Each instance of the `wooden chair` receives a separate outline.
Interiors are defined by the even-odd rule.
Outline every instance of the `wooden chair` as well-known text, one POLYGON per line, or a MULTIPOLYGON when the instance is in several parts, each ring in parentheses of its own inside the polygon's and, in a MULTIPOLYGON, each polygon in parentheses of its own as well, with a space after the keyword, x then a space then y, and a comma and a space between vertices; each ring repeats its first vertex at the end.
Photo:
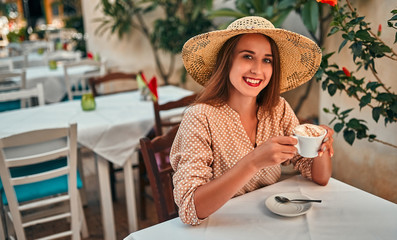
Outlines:
MULTIPOLYGON (((183 107, 185 107, 193 103, 196 98, 197 94, 194 94, 187 96, 175 101, 168 102, 160 105, 157 101, 153 101, 153 107, 154 111, 155 123, 153 129, 145 136, 149 139, 152 139, 157 136, 162 136, 165 129, 175 126, 180 124, 181 117, 174 118, 170 119, 165 119, 161 117, 161 112, 183 107)), ((140 200, 141 206, 140 213, 143 219, 146 215, 145 189, 144 186, 146 185, 141 182, 140 185, 140 200)), ((161 168, 164 168, 169 165, 169 159, 166 157, 159 158, 158 156, 157 161, 161 168)), ((141 160, 139 166, 140 176, 144 176, 146 171, 145 166, 141 160)), ((138 159, 142 160, 142 156, 138 159)), ((142 179, 143 177, 139 178, 142 179)))
POLYGON ((141 139, 140 140, 141 151, 149 180, 158 217, 158 223, 177 217, 178 215, 177 207, 174 202, 173 193, 172 177, 173 171, 169 162, 161 167, 156 159, 161 158, 165 158, 169 156, 169 150, 172 145, 174 139, 178 129, 179 125, 172 127, 165 135, 156 137, 152 140, 146 137, 141 139))
POLYGON ((64 71, 65 83, 67 90, 67 96, 69 100, 81 98, 82 95, 86 93, 90 93, 91 91, 89 87, 88 78, 95 77, 103 75, 106 73, 106 67, 104 62, 100 62, 89 59, 85 59, 76 62, 66 63, 64 65, 64 71), (95 68, 94 70, 84 73, 86 74, 76 76, 72 74, 73 68, 80 67, 82 66, 91 66, 95 68))
POLYGON ((155 134, 156 136, 160 136, 163 135, 163 128, 174 126, 179 124, 181 119, 180 118, 176 120, 174 119, 165 119, 161 118, 161 112, 169 110, 188 106, 194 102, 197 96, 197 94, 193 94, 191 95, 190 95, 175 101, 169 102, 163 104, 159 104, 157 101, 153 101, 154 114, 155 118, 155 124, 154 128, 155 134))
POLYGON ((2 184, 1 191, 3 206, 2 212, 6 213, 14 227, 6 230, 14 230, 18 240, 26 240, 25 228, 58 220, 65 219, 65 224, 70 225, 70 230, 61 232, 57 229, 53 230, 58 232, 44 239, 52 239, 70 236, 72 240, 80 239, 80 231, 84 237, 88 237, 88 231, 77 187, 81 186, 81 180, 77 170, 77 124, 71 124, 69 127, 37 130, 14 135, 0 139, 0 173, 2 184))
MULTIPOLYGON (((89 78, 89 83, 92 93, 94 97, 103 95, 107 95, 134 90, 138 89, 137 88, 136 78, 137 74, 135 73, 111 72, 103 76, 97 77, 93 77, 89 78), (118 87, 114 85, 121 82, 127 83, 122 87, 118 87), (134 87, 130 86, 136 86, 134 87)), ((116 168, 112 162, 109 162, 109 173, 110 177, 111 187, 112 200, 115 201, 117 200, 116 188, 115 183, 116 185, 116 178, 115 173, 121 171, 121 168, 116 168)))
POLYGON ((100 77, 94 77, 89 79, 89 83, 91 88, 91 90, 94 96, 113 94, 127 91, 136 90, 137 88, 136 78, 137 74, 135 73, 112 72, 100 77), (114 86, 117 84, 123 82, 124 82, 123 87, 114 86))

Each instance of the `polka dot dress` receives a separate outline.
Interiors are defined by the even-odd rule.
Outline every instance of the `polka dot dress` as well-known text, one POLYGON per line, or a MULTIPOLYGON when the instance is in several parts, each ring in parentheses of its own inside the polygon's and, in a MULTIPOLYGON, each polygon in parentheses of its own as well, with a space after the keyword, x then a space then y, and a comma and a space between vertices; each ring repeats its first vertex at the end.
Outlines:
MULTIPOLYGON (((238 114, 226 104, 216 107, 205 104, 198 104, 191 107, 186 111, 171 149, 170 160, 175 173, 173 177, 175 201, 179 208, 179 215, 184 223, 195 225, 201 223, 196 214, 193 196, 196 189, 200 186, 222 175, 230 169, 241 159, 255 148, 250 140, 241 122, 238 114)), ((257 113, 258 123, 257 129, 256 144, 259 145, 271 138, 276 136, 291 135, 294 127, 299 124, 298 120, 290 106, 284 99, 280 98, 279 102, 272 114, 260 108, 257 113)), ((281 172, 280 165, 275 165, 261 170, 241 189, 234 195, 237 196, 274 183, 280 178, 281 172)), ((311 179, 311 171, 312 159, 303 158, 298 155, 286 162, 286 164, 294 164, 295 169, 299 170, 303 176, 311 179)))

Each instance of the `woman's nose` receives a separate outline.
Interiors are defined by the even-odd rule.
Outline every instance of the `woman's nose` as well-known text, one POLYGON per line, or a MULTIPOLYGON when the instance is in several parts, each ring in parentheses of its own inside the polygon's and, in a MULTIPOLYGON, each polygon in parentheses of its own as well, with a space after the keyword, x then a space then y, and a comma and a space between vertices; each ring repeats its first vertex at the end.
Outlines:
POLYGON ((251 66, 250 72, 253 74, 261 74, 261 63, 257 61, 254 61, 251 66))

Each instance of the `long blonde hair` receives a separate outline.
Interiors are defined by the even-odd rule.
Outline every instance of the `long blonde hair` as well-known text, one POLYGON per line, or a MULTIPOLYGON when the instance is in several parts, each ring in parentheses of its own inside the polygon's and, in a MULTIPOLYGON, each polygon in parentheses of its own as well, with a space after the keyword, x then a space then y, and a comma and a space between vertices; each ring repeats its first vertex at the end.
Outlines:
MULTIPOLYGON (((216 64, 211 76, 204 89, 199 93, 195 104, 204 103, 216 106, 224 104, 229 97, 229 90, 231 86, 231 83, 229 79, 229 74, 232 66, 233 58, 233 52, 242 35, 242 34, 233 37, 227 40, 218 53, 216 64)), ((280 62, 278 49, 276 43, 271 38, 264 35, 269 40, 271 47, 273 58, 273 73, 269 83, 258 95, 256 101, 259 106, 263 106, 266 110, 271 111, 271 109, 277 105, 280 95, 280 62)))

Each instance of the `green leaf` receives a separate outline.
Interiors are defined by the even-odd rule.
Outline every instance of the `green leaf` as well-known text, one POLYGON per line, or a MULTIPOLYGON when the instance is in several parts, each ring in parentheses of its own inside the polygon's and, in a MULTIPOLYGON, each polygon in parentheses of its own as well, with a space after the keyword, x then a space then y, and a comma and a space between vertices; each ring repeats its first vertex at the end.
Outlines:
POLYGON ((337 85, 335 84, 332 84, 328 85, 328 93, 332 96, 336 93, 337 87, 337 85))
POLYGON ((347 142, 351 145, 352 145, 355 139, 355 135, 354 131, 346 129, 345 129, 343 133, 343 136, 346 142, 347 142))
POLYGON ((319 20, 319 8, 317 2, 313 1, 308 1, 303 5, 302 14, 302 19, 304 24, 310 32, 315 32, 317 29, 318 24, 319 20))
POLYGON ((371 133, 368 137, 368 139, 371 143, 376 137, 376 135, 372 134, 371 133))
POLYGON ((362 52, 362 42, 360 41, 356 42, 355 42, 349 47, 352 49, 353 55, 353 60, 354 62, 356 58, 361 56, 362 52))
POLYGON ((371 102, 372 96, 369 92, 368 94, 364 95, 360 100, 360 105, 359 103, 360 108, 361 108, 367 105, 371 102))
POLYGON ((334 126, 335 133, 336 132, 338 133, 343 129, 344 125, 343 123, 336 123, 334 126))
POLYGON ((283 0, 278 4, 278 8, 280 9, 284 9, 295 6, 296 2, 295 0, 283 0))
POLYGON ((341 111, 341 115, 346 115, 352 111, 353 110, 355 109, 353 108, 349 109, 348 109, 342 112, 341 111))
POLYGON ((333 26, 327 36, 330 36, 334 34, 339 31, 339 28, 335 26, 334 28, 333 26))
POLYGON ((328 108, 323 108, 323 111, 327 113, 329 113, 330 112, 328 108))
POLYGON ((358 130, 356 129, 361 129, 361 125, 359 121, 355 118, 351 118, 353 119, 350 119, 348 123, 346 123, 346 125, 347 127, 352 128, 358 130))
POLYGON ((381 102, 389 102, 393 101, 393 99, 392 94, 386 93, 381 93, 377 95, 376 100, 377 100, 381 102))
POLYGON ((348 40, 347 39, 343 39, 345 40, 340 44, 338 51, 339 53, 341 50, 346 44, 348 40))
POLYGON ((238 12, 232 9, 227 8, 223 8, 221 9, 220 9, 212 11, 209 12, 209 15, 211 18, 216 17, 232 17, 239 18, 248 16, 240 12, 238 12))
POLYGON ((380 107, 374 107, 372 110, 372 116, 375 121, 378 122, 380 115, 382 111, 382 108, 380 107))
POLYGON ((358 31, 357 31, 355 35, 356 37, 365 41, 371 41, 373 39, 370 35, 367 30, 360 30, 358 31))
POLYGON ((395 114, 397 114, 397 101, 393 101, 395 102, 390 106, 390 108, 395 114))
POLYGON ((369 90, 375 91, 376 89, 377 88, 382 85, 377 82, 368 82, 366 86, 366 89, 371 89, 369 90))

